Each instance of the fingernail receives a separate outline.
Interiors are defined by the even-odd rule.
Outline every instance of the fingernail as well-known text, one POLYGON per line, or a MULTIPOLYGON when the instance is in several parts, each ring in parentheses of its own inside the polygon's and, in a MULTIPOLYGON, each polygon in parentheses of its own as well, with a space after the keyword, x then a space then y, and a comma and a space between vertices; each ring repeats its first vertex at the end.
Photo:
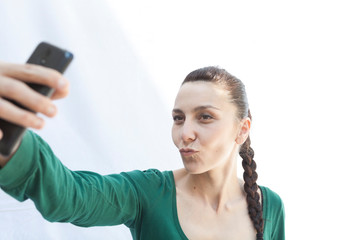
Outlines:
POLYGON ((47 113, 48 115, 52 115, 55 114, 56 110, 57 109, 53 106, 49 106, 47 109, 47 113))
POLYGON ((41 128, 43 125, 43 120, 39 119, 37 119, 35 123, 35 127, 37 128, 41 128))
POLYGON ((67 82, 66 81, 62 76, 58 81, 58 85, 57 88, 60 89, 64 89, 62 88, 66 87, 67 82))

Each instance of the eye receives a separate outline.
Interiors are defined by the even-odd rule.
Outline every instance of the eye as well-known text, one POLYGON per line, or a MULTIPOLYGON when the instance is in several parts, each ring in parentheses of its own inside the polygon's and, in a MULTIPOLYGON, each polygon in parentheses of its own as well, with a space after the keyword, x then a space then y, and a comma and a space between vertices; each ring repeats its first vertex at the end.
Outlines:
POLYGON ((208 121, 213 119, 213 117, 211 115, 207 114, 201 114, 200 116, 200 120, 204 121, 208 121))
POLYGON ((184 121, 184 117, 181 115, 174 115, 173 118, 175 124, 179 124, 183 122, 184 121))

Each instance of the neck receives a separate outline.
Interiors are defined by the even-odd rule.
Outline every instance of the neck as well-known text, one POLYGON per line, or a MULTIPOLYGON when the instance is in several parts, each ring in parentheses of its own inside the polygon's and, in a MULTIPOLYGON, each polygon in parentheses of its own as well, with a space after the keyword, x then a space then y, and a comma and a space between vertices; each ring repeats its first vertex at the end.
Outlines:
POLYGON ((231 204, 242 198, 244 195, 237 176, 237 161, 236 157, 233 159, 224 166, 211 170, 201 174, 189 174, 186 183, 187 187, 191 192, 191 194, 197 196, 202 200, 204 204, 209 205, 217 212, 231 208, 231 204))

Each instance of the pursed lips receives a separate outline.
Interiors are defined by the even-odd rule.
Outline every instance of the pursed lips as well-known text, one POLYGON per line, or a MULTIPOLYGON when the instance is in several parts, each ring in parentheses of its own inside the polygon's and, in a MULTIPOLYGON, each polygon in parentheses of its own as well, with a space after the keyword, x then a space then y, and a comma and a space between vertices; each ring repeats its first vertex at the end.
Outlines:
POLYGON ((199 151, 189 148, 182 148, 179 150, 181 155, 184 156, 190 156, 198 152, 199 151))

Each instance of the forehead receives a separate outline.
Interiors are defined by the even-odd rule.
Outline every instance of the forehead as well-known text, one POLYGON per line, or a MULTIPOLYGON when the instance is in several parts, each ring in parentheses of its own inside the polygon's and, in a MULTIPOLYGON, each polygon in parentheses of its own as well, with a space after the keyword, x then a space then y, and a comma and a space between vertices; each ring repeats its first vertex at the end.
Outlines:
POLYGON ((227 90, 226 90, 219 85, 214 83, 202 81, 197 81, 195 82, 188 82, 183 84, 179 90, 178 94, 175 100, 175 104, 174 108, 178 108, 193 107, 209 105, 220 108, 226 107, 233 104, 230 103, 230 98, 227 90))

